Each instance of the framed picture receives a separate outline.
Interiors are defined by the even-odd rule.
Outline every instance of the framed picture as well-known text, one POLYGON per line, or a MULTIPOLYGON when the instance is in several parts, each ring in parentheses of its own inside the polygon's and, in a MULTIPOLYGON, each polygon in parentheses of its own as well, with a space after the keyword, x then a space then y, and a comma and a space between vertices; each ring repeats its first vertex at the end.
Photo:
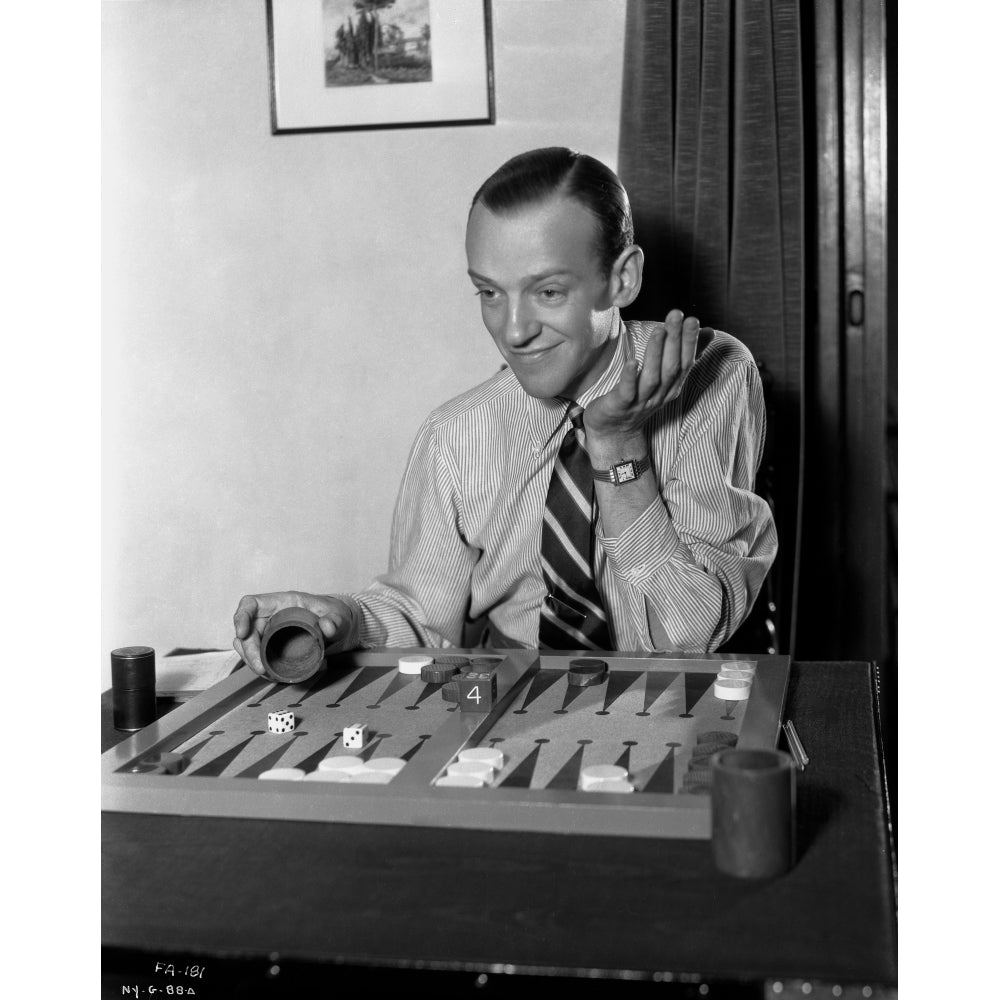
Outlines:
POLYGON ((490 0, 267 0, 267 14, 271 88, 271 122, 273 134, 494 123, 490 0))

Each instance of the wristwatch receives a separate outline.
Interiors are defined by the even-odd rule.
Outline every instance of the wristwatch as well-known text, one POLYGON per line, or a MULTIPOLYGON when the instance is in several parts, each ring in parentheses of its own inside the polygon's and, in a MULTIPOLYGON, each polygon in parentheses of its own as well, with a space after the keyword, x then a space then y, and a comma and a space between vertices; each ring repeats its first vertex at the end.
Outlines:
POLYGON ((643 458, 626 460, 615 463, 607 470, 600 470, 592 469, 593 478, 597 481, 610 483, 616 486, 637 480, 652 466, 648 455, 643 458))

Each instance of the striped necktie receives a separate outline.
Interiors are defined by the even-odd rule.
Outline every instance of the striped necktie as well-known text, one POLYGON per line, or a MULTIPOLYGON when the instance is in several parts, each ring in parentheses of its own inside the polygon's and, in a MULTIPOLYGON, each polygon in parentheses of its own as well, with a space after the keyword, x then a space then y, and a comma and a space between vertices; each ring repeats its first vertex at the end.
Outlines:
POLYGON ((583 430, 583 408, 572 402, 567 413, 573 426, 564 439, 556 461, 546 501, 542 532, 541 551, 544 575, 548 591, 542 606, 539 631, 539 648, 611 650, 611 638, 606 614, 594 580, 592 557, 594 535, 592 519, 593 499, 593 480, 589 458, 579 439, 578 432, 583 430))

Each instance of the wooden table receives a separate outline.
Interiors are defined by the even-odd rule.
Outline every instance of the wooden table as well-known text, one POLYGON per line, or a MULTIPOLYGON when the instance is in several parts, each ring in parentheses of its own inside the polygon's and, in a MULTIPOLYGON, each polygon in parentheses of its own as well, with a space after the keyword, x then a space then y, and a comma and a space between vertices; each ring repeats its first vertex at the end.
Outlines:
MULTIPOLYGON (((762 882, 736 880, 715 872, 708 842, 111 813, 103 814, 102 934, 106 995, 122 996, 122 986, 140 990, 189 987, 197 997, 325 995, 334 988, 361 989, 377 995, 397 988, 440 995, 515 995, 559 989, 593 997, 652 989, 683 996, 896 996, 895 873, 873 667, 866 663, 793 663, 786 708, 811 760, 798 779, 798 864, 787 876, 762 882)), ((102 698, 102 750, 124 737, 111 728, 109 697, 102 698)))

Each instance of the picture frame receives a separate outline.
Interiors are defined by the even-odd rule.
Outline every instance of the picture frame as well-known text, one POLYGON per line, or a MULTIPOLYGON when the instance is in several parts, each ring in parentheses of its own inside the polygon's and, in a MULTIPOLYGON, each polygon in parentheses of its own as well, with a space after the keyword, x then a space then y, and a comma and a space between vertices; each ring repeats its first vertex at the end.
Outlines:
POLYGON ((267 22, 272 134, 495 124, 490 0, 267 0, 267 22))

